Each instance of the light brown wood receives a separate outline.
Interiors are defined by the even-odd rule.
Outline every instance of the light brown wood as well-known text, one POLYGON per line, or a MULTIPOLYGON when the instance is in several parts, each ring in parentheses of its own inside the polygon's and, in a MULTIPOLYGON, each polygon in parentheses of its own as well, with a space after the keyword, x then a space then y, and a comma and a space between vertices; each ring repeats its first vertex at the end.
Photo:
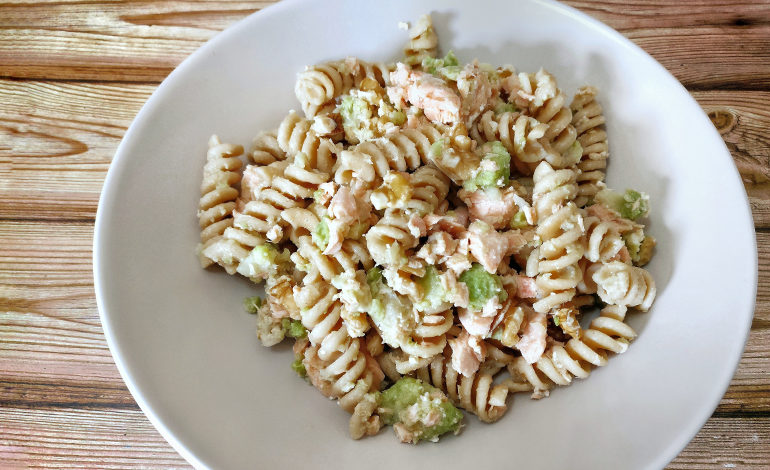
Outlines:
MULTIPOLYGON (((0 101, 5 104, 0 109, 0 152, 0 218, 23 219, 93 219, 105 172, 123 134, 142 105, 155 89, 154 85, 117 83, 51 82, 0 80, 0 101)), ((697 91, 692 94, 718 122, 726 142, 742 175, 751 203, 756 227, 770 228, 770 137, 765 130, 770 128, 770 92, 754 91, 718 91, 697 91)))
MULTIPOLYGON (((0 4, 0 280, 0 468, 189 468, 142 415, 120 378, 102 334, 94 298, 90 259, 93 221, 104 176, 123 132, 160 81, 183 59, 220 30, 273 1, 190 1, 8 0, 0 4)), ((657 59, 689 88, 725 138, 746 187, 758 232, 759 282, 755 315, 746 349, 733 380, 713 417, 668 468, 677 469, 770 468, 770 230, 770 38, 770 3, 766 0, 690 0, 679 2, 652 0, 574 0, 567 2, 618 29, 657 59)))

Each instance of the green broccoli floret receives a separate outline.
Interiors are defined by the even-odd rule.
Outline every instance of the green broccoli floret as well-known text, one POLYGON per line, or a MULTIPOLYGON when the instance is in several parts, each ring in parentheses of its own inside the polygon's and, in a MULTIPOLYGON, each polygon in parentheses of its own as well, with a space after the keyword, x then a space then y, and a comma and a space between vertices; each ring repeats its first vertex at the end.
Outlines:
POLYGON ((248 297, 244 298, 243 305, 244 303, 244 308, 248 313, 252 314, 256 314, 258 310, 261 306, 263 301, 259 296, 254 296, 252 297, 248 297))
POLYGON ((436 158, 440 157, 443 153, 444 149, 444 143, 445 145, 444 139, 439 139, 432 144, 430 148, 430 155, 435 158, 436 158))
POLYGON ((319 188, 320 189, 315 190, 313 194, 313 198, 316 203, 320 203, 321 199, 321 198, 324 194, 325 191, 324 190, 319 188))
POLYGON ((321 218, 320 222, 312 234, 312 239, 316 246, 321 250, 325 250, 328 244, 329 240, 329 228, 327 222, 328 218, 325 216, 321 218))
POLYGON ((463 419, 463 413, 450 403, 445 394, 438 389, 417 379, 409 377, 400 378, 394 385, 381 393, 380 415, 386 424, 397 426, 399 437, 408 442, 416 443, 422 440, 436 441, 440 435, 451 431, 458 432, 463 419), (431 425, 425 423, 436 423, 431 425))
POLYGON ((398 110, 392 110, 388 115, 389 120, 396 125, 399 126, 403 125, 406 121, 407 118, 405 112, 398 110))
POLYGON ((480 188, 498 188, 506 185, 511 176, 511 156, 502 144, 497 141, 492 142, 487 142, 482 149, 485 152, 480 164, 478 172, 463 182, 463 187, 468 191, 474 191, 480 188))
POLYGON ((434 266, 427 266, 426 271, 424 276, 418 279, 417 284, 421 287, 423 294, 423 299, 419 302, 414 304, 415 309, 419 311, 435 311, 441 307, 441 305, 449 301, 446 289, 442 286, 438 271, 434 266))
POLYGON ((366 277, 367 283, 368 284, 373 297, 374 296, 378 295, 381 288, 383 284, 383 278, 382 269, 376 266, 368 270, 366 277))
POLYGON ((294 320, 287 318, 283 318, 281 321, 281 325, 284 331, 286 336, 297 339, 298 338, 303 338, 307 336, 307 331, 306 329, 299 320, 294 320))
POLYGON ((627 219, 634 220, 647 215, 649 212, 649 195, 629 189, 622 195, 610 189, 605 189, 596 193, 595 200, 616 211, 623 217, 627 219))
POLYGON ((513 217, 510 223, 510 227, 513 229, 522 229, 528 227, 529 225, 526 218, 526 214, 520 209, 513 217))
POLYGON ((357 138, 360 142, 373 138, 373 133, 367 124, 372 117, 372 110, 366 101, 356 96, 346 95, 341 98, 340 104, 337 106, 336 110, 340 115, 342 119, 343 128, 347 134, 351 134, 357 138))
POLYGON ((570 165, 578 163, 582 159, 583 150, 582 146, 577 140, 565 151, 564 158, 570 165))
POLYGON ((505 102, 501 100, 495 105, 494 112, 497 115, 503 114, 507 112, 513 112, 518 111, 518 108, 513 104, 505 102))
POLYGON ((450 50, 444 58, 439 58, 425 57, 422 62, 423 70, 434 75, 442 77, 451 80, 457 80, 459 74, 462 70, 458 60, 453 51, 450 50))
POLYGON ((241 261, 236 269, 237 272, 250 279, 257 281, 264 279, 272 272, 276 271, 278 263, 288 259, 288 251, 279 252, 277 247, 270 243, 264 243, 253 248, 251 252, 241 261))
POLYGON ((300 377, 305 378, 307 377, 307 372, 301 357, 297 357, 293 362, 291 365, 291 367, 300 377))
POLYGON ((507 292, 503 289, 502 282, 498 276, 489 273, 478 263, 473 263, 472 267, 460 275, 459 280, 465 283, 468 288, 469 294, 469 305, 472 310, 481 310, 484 306, 493 296, 498 295, 501 301, 507 299, 507 292))

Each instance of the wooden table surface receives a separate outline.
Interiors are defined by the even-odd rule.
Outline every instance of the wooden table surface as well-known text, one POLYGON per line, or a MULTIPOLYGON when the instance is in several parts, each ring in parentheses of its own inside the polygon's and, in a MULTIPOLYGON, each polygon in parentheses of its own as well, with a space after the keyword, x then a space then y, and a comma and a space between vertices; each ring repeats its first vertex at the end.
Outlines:
MULTIPOLYGON (((102 333, 94 295, 91 260, 93 224, 102 183, 118 143, 137 112, 156 86, 188 55, 225 27, 273 1, 190 1, 6 0, 0 4, 0 468, 187 468, 187 464, 154 429, 133 400, 116 369, 102 333)), ((731 386, 705 427, 671 464, 669 468, 770 468, 770 135, 770 1, 583 0, 566 2, 615 28, 655 57, 687 87, 719 129, 743 178, 753 212, 758 245, 759 275, 756 310, 748 343, 731 386)))

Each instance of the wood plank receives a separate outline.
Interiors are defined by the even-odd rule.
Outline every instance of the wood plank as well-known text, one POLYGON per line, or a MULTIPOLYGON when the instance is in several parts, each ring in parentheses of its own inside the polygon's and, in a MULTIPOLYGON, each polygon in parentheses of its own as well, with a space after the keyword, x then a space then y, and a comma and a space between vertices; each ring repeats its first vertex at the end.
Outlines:
POLYGON ((770 135, 767 131, 770 127, 770 92, 706 91, 699 91, 691 93, 709 115, 725 141, 741 174, 751 205, 755 226, 759 228, 770 228, 770 135))
POLYGON ((4 469, 40 468, 75 469, 92 468, 109 469, 172 468, 190 468, 183 458, 174 451, 158 433, 140 410, 113 410, 37 409, 5 407, 0 409, 0 458, 4 469))
MULTIPOLYGON (((91 246, 92 226, 87 223, 38 222, 7 222, 0 225, 0 310, 4 314, 0 318, 0 403, 34 407, 53 406, 94 407, 131 406, 133 402, 114 365, 103 336, 93 295, 93 283, 91 265, 91 246)), ((752 412, 770 412, 770 282, 770 233, 758 233, 759 267, 759 282, 756 313, 747 347, 734 378, 718 409, 722 413, 752 412)))
MULTIPOLYGON (((271 3, 265 1, 243 2, 67 2, 51 4, 19 1, 4 7, 4 14, 0 20, 0 77, 14 78, 140 81, 160 81, 188 55, 216 33, 241 18, 271 3)), ((687 86, 694 88, 770 89, 770 19, 765 3, 741 1, 636 2, 634 10, 625 2, 613 0, 601 2, 573 1, 569 3, 618 29, 656 58, 687 86)))
POLYGON ((55 218, 64 219, 93 219, 104 178, 117 145, 136 114, 154 89, 155 85, 118 84, 61 83, 2 80, 0 84, 0 148, 0 218, 23 219, 55 218))
MULTIPOLYGON (((154 85, 113 83, 109 84, 47 82, 0 80, 0 100, 4 105, 0 110, 0 218, 25 219, 93 219, 106 170, 120 139, 135 115, 154 89, 154 85)), ((734 157, 749 195, 756 227, 770 229, 770 136, 764 131, 770 127, 770 111, 765 104, 770 101, 770 92, 752 91, 697 91, 692 94, 714 119, 734 157)))
POLYGON ((712 417, 684 450, 666 468, 672 470, 682 470, 762 468, 766 469, 770 460, 770 418, 766 417, 735 419, 720 417, 712 417))
MULTIPOLYGON (((183 459, 174 452, 138 410, 75 410, 71 409, 35 410, 8 407, 0 410, 0 443, 0 455, 6 468, 52 467, 63 468, 189 468, 183 459)), ((712 417, 687 448, 666 468, 674 470, 713 468, 763 468, 770 459, 770 418, 764 417, 740 419, 712 417)))

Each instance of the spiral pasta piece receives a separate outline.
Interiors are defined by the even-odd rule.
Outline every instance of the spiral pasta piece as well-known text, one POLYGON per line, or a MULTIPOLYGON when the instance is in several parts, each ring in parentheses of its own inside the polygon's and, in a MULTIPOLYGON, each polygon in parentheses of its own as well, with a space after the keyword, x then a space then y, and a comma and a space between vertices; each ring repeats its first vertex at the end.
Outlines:
POLYGON ((635 307, 642 311, 647 311, 654 300, 656 293, 655 281, 647 270, 617 261, 613 261, 605 264, 594 273, 592 277, 597 286, 597 292, 601 300, 609 304, 630 307, 635 307))
POLYGON ((285 223, 280 214, 286 209, 306 206, 306 199, 310 199, 321 184, 328 180, 329 175, 320 171, 303 167, 299 161, 295 160, 291 164, 287 165, 281 173, 272 178, 271 184, 257 193, 254 200, 247 202, 241 210, 234 211, 234 230, 226 236, 231 239, 236 239, 247 245, 261 237, 274 242, 280 241, 283 237, 283 227, 285 223))
POLYGON ((580 211, 570 200, 576 194, 575 171, 565 169, 556 171, 544 161, 537 167, 534 176, 533 202, 538 223, 536 231, 542 242, 537 251, 538 260, 536 284, 547 295, 532 305, 538 313, 545 313, 571 300, 575 293, 575 288, 582 278, 582 273, 577 262, 582 258, 584 250, 582 242, 584 231, 580 211))
POLYGON ((330 282, 336 277, 345 272, 355 272, 361 264, 366 270, 373 266, 372 259, 362 242, 348 239, 344 241, 340 250, 334 254, 326 255, 317 247, 310 236, 305 235, 298 237, 297 252, 291 255, 293 260, 303 266, 312 266, 312 270, 317 270, 324 279, 330 282))
POLYGON ((220 264, 229 270, 234 268, 226 250, 221 245, 222 237, 226 229, 233 224, 233 213, 239 193, 235 186, 240 182, 242 162, 239 157, 243 152, 243 146, 222 143, 218 136, 213 135, 208 142, 207 161, 204 167, 198 213, 199 223, 201 229, 200 238, 201 244, 198 249, 199 257, 202 267, 207 267, 214 263, 220 264))
POLYGON ((411 197, 405 202, 405 209, 409 212, 414 212, 422 216, 426 214, 434 212, 441 202, 443 202, 449 193, 450 181, 442 172, 435 168, 430 166, 421 166, 415 172, 410 175, 409 180, 411 188, 411 197))
POLYGON ((606 122, 601 106, 595 99, 597 92, 596 88, 587 86, 580 89, 574 97, 570 106, 573 113, 572 123, 578 134, 577 138, 582 147, 582 155, 578 167, 581 172, 577 180, 579 188, 576 203, 581 207, 588 203, 601 188, 600 184, 605 178, 606 163, 609 153, 606 133, 601 127, 606 122))
POLYGON ((304 350, 303 363, 312 382, 325 396, 337 399, 340 406, 352 414, 357 405, 364 400, 367 393, 377 391, 383 375, 375 361, 367 356, 364 339, 360 338, 353 338, 348 335, 340 316, 342 305, 335 297, 337 292, 334 287, 316 278, 304 281, 305 285, 295 293, 295 300, 301 311, 302 323, 308 330, 309 347, 304 350))
POLYGON ((587 244, 585 253, 585 257, 592 262, 607 262, 618 254, 618 252, 626 245, 615 227, 611 222, 603 221, 596 217, 586 217, 584 220, 587 244))
POLYGON ((409 31, 409 40, 404 50, 405 58, 404 62, 411 65, 420 65, 425 57, 437 57, 438 38, 433 28, 432 20, 429 15, 422 15, 409 31))
POLYGON ((549 390, 555 385, 568 386, 574 378, 587 378, 593 368, 607 365, 607 352, 618 354, 625 352, 630 341, 637 335, 624 321, 626 308, 622 306, 607 306, 601 312, 599 316, 592 321, 589 328, 584 330, 580 339, 572 338, 564 345, 557 343, 548 348, 541 358, 533 364, 529 364, 521 357, 515 359, 508 367, 513 380, 512 390, 519 391, 528 389, 533 391, 533 399, 548 396, 549 390))
POLYGON ((457 406, 477 415, 481 421, 489 423, 499 420, 507 411, 506 401, 509 391, 507 384, 494 384, 494 378, 492 373, 479 372, 468 377, 462 375, 453 369, 451 362, 451 352, 448 357, 446 353, 432 360, 429 366, 419 369, 414 373, 417 378, 436 387, 445 392, 450 400, 457 406))
POLYGON ((288 156, 281 148, 278 142, 277 131, 261 132, 253 139, 251 149, 248 155, 250 161, 255 164, 260 165, 267 165, 276 161, 285 160, 288 156))
POLYGON ((366 234, 366 245, 375 263, 382 266, 401 266, 406 264, 407 258, 407 250, 415 247, 418 240, 411 232, 409 228, 409 220, 402 212, 395 210, 387 210, 383 216, 366 234))
POLYGON ((367 78, 374 80, 382 87, 390 84, 389 73, 396 68, 393 64, 373 63, 365 62, 352 57, 346 59, 310 66, 298 75, 295 85, 295 95, 301 104, 306 117, 311 118, 319 114, 333 110, 335 106, 334 101, 355 86, 359 86, 362 81, 367 78))
POLYGON ((423 315, 420 319, 417 326, 411 334, 409 341, 404 341, 401 345, 401 349, 406 353, 412 356, 423 358, 429 358, 441 353, 444 349, 447 343, 446 335, 453 324, 454 317, 452 308, 440 313, 423 315))
POLYGON ((277 133, 277 140, 281 150, 292 156, 300 152, 307 156, 310 168, 325 172, 331 172, 335 162, 334 145, 329 139, 321 138, 312 128, 313 121, 301 117, 293 110, 282 120, 277 133))

